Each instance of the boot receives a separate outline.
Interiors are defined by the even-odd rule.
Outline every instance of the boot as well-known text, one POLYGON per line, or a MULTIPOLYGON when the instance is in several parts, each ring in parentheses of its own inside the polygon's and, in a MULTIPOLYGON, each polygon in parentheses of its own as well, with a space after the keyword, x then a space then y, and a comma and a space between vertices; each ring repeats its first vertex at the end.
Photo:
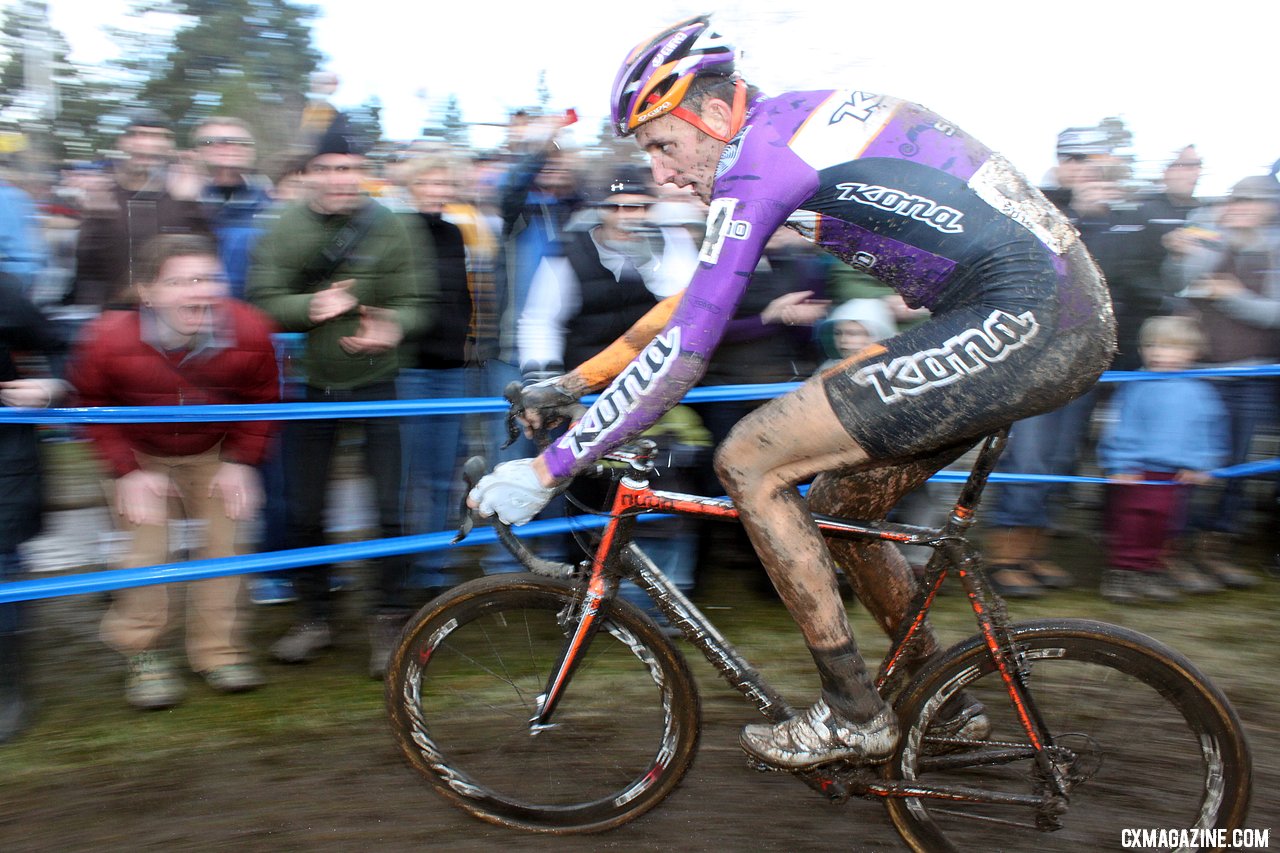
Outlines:
POLYGON ((1031 541, 1030 552, 1027 568, 1034 579, 1042 586, 1049 589, 1062 589, 1072 587, 1075 582, 1074 577, 1055 563, 1048 559, 1048 531, 1044 528, 1028 528, 1031 532, 1031 541))
POLYGON ((1023 527, 1006 527, 992 529, 986 543, 991 581, 1001 595, 1012 598, 1024 598, 1037 597, 1043 593, 1043 588, 1027 569, 1036 529, 1023 527))
POLYGON ((1236 589, 1250 589, 1261 583, 1260 578, 1235 564, 1231 558, 1231 540, 1229 535, 1221 532, 1205 532, 1198 537, 1194 553, 1195 562, 1202 572, 1217 578, 1225 587, 1236 589))
POLYGON ((1216 576, 1201 571, 1191 558, 1192 549, 1188 544, 1179 539, 1170 544, 1161 560, 1165 568, 1167 578, 1180 591, 1190 594, 1205 594, 1220 591, 1224 586, 1216 576))
POLYGON ((0 744, 11 740, 21 733, 30 722, 33 707, 24 690, 20 642, 20 635, 16 632, 0 632, 0 744))

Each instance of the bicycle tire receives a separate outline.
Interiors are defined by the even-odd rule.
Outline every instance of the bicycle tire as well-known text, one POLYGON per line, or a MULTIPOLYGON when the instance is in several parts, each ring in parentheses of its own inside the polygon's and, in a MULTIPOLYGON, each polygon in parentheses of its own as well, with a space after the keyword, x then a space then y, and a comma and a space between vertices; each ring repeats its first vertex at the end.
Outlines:
MULTIPOLYGON (((1120 847, 1123 829, 1236 829, 1245 819, 1250 792, 1251 758, 1240 723, 1225 696, 1181 655, 1139 632, 1088 620, 1048 620, 1011 626, 1010 635, 1028 672, 1027 687, 1057 747, 1081 780, 1072 786, 1059 828, 1037 827, 1033 807, 955 802, 924 797, 885 800, 891 819, 907 844, 915 851, 992 850, 1082 850, 1120 847)), ((998 792, 1035 793, 1037 774, 1032 758, 987 766, 945 767, 947 749, 967 754, 1029 741, 980 634, 949 650, 917 676, 896 702, 904 728, 900 749, 885 770, 887 778, 912 782, 960 785, 998 792), (982 741, 940 744, 927 730, 943 702, 961 690, 984 704, 993 727, 982 741)))
POLYGON ((670 795, 690 766, 700 735, 700 703, 695 683, 682 656, 652 620, 630 604, 615 599, 576 671, 547 729, 533 734, 529 724, 535 705, 573 627, 562 616, 577 597, 571 584, 532 575, 510 574, 478 579, 460 586, 425 607, 407 625, 389 665, 386 694, 394 736, 405 758, 442 795, 474 816, 496 824, 533 831, 560 834, 605 831, 637 817, 670 795))

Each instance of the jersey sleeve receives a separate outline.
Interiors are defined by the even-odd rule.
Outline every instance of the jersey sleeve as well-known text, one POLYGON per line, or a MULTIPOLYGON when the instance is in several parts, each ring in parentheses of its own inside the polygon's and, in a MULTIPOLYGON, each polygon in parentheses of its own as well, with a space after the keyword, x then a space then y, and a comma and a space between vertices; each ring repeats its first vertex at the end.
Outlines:
POLYGON ((649 428, 699 381, 731 318, 771 235, 816 187, 816 174, 783 146, 770 145, 769 126, 749 126, 726 147, 717 175, 714 194, 709 206, 706 235, 694 274, 672 316, 659 334, 619 373, 582 418, 543 454, 550 473, 557 478, 576 474, 614 448, 649 428))

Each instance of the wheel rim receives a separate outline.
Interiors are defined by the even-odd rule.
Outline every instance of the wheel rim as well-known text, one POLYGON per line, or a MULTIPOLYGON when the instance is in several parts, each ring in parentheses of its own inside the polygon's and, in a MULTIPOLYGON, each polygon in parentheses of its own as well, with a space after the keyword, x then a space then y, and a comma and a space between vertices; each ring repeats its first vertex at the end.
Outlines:
POLYGON ((650 793, 669 769, 680 733, 670 690, 654 654, 633 629, 614 618, 606 619, 579 666, 550 726, 534 733, 528 724, 566 637, 565 598, 527 593, 516 600, 481 608, 464 620, 451 619, 420 632, 403 657, 405 664, 400 710, 412 741, 414 763, 436 777, 450 793, 515 822, 579 823, 611 812, 650 793))
MULTIPOLYGON (((1177 669, 1160 665, 1135 650, 1085 639, 1037 638, 1021 644, 1036 705, 1054 738, 1054 754, 1070 788, 1060 826, 1054 829, 1053 806, 1047 803, 1041 814, 1027 806, 955 803, 917 797, 894 804, 895 822, 931 845, 953 844, 962 849, 1001 849, 1017 837, 1041 850, 1074 850, 1121 844, 1123 829, 1162 828, 1209 829, 1220 825, 1227 793, 1226 749, 1216 734, 1214 703, 1192 690, 1177 669), (1184 714, 1177 705, 1194 709, 1184 714)), ((895 775, 909 782, 958 785, 1051 798, 1053 787, 1031 758, 1014 759, 1020 746, 1030 756, 1028 739, 1017 721, 1000 677, 986 655, 976 654, 951 668, 940 689, 917 709, 905 709, 916 722, 908 727, 895 775), (959 754, 971 749, 994 757, 1002 750, 1004 762, 990 767, 945 766, 955 758, 928 755, 940 749, 926 734, 928 723, 948 699, 962 691, 985 704, 993 731, 980 745, 953 746, 959 754)))

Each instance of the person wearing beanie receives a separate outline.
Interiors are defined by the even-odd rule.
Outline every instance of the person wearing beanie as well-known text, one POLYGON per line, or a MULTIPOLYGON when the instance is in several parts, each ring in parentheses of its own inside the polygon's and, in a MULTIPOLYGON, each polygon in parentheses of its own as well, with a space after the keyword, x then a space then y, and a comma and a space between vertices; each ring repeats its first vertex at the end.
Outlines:
MULTIPOLYGON (((247 285, 248 298, 275 318, 284 331, 306 333, 302 363, 306 376, 303 399, 308 402, 371 402, 395 399, 401 344, 429 326, 435 290, 435 266, 429 242, 412 233, 419 225, 370 199, 362 189, 367 163, 363 141, 343 123, 333 123, 320 138, 306 168, 307 192, 304 199, 287 207, 254 247, 247 285)), ((295 548, 324 544, 326 499, 341 420, 290 421, 284 433, 289 546, 295 548)), ((301 613, 299 620, 271 650, 281 662, 306 662, 332 643, 334 605, 330 584, 331 567, 324 565, 297 571, 293 579, 301 613)), ((374 482, 381 538, 402 536, 400 424, 391 418, 372 418, 363 422, 364 465, 374 482)), ((408 560, 401 555, 377 560, 377 597, 370 623, 370 675, 381 679, 392 644, 411 605, 406 598, 408 560)))

